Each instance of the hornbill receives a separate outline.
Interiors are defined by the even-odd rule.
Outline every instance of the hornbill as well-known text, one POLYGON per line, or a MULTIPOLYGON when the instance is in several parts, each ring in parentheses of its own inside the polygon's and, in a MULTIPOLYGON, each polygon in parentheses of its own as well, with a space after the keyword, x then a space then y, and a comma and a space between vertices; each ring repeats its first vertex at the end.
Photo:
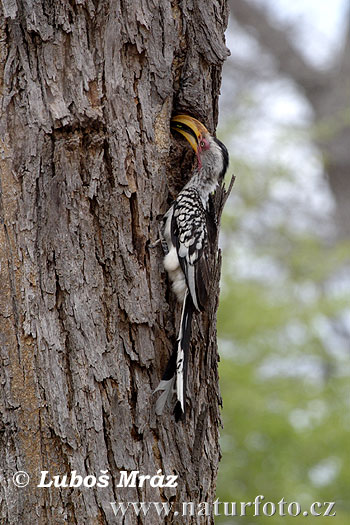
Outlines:
POLYGON ((209 261, 211 233, 215 224, 207 211, 210 192, 214 191, 217 185, 223 178, 228 166, 229 158, 225 145, 211 134, 201 122, 188 115, 177 115, 171 119, 171 129, 180 133, 187 139, 197 156, 197 166, 191 178, 178 195, 164 217, 164 237, 169 251, 164 258, 164 266, 172 283, 172 288, 182 306, 181 320, 177 342, 162 379, 155 391, 163 391, 156 403, 156 414, 162 414, 166 402, 170 403, 174 392, 177 398, 174 411, 176 421, 185 417, 187 363, 191 332, 191 324, 193 312, 205 311, 208 295, 211 275, 209 261))

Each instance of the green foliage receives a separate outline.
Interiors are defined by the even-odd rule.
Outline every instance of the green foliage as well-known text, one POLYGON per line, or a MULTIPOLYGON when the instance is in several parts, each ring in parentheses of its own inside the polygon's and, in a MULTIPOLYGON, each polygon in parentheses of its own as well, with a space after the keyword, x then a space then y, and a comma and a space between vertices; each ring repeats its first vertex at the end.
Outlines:
MULTIPOLYGON (((317 213, 298 201, 298 176, 288 163, 256 162, 231 158, 237 177, 231 202, 227 206, 222 222, 224 261, 218 324, 218 331, 221 342, 220 384, 223 401, 222 459, 219 474, 217 496, 221 502, 238 502, 238 517, 216 517, 216 523, 272 524, 281 522, 281 517, 254 516, 254 509, 247 508, 247 516, 239 516, 239 502, 252 502, 260 494, 265 497, 261 505, 268 501, 278 504, 282 497, 288 502, 299 502, 303 511, 308 510, 313 502, 335 501, 336 517, 317 517, 317 523, 331 522, 337 525, 350 524, 350 507, 349 432, 350 428, 349 393, 350 358, 347 345, 345 316, 348 306, 349 287, 341 275, 350 258, 349 242, 336 242, 322 227, 330 218, 321 210, 317 213), (283 199, 276 198, 276 187, 280 185, 292 191, 283 199)), ((283 523, 310 523, 314 516, 283 516, 283 523)), ((317 185, 311 191, 318 191, 317 185)))
MULTIPOLYGON (((349 378, 331 378, 318 383, 299 377, 278 377, 268 380, 259 377, 260 355, 248 363, 237 359, 223 358, 220 368, 221 386, 224 402, 224 430, 222 436, 223 459, 219 476, 218 493, 219 501, 251 502, 261 493, 265 498, 264 502, 270 501, 276 504, 284 497, 286 502, 299 501, 303 512, 315 501, 334 501, 337 514, 335 521, 337 525, 349 523, 350 510, 348 492, 350 482, 348 433, 350 426, 349 412, 346 408, 345 395, 349 378), (315 477, 319 470, 318 483, 315 477)), ((280 516, 267 517, 260 515, 258 523, 280 523, 280 516)), ((283 523, 293 523, 298 519, 308 522, 303 515, 298 518, 286 516, 283 523)), ((251 523, 247 517, 236 517, 235 523, 251 523)), ((318 517, 320 524, 327 518, 318 517)), ((217 522, 226 522, 222 516, 217 522)), ((252 517, 254 512, 246 513, 252 517)))

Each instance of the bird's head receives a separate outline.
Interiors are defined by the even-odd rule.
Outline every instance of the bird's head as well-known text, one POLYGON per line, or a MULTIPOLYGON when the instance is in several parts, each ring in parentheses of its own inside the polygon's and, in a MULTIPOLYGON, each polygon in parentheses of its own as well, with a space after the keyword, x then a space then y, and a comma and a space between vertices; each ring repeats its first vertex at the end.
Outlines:
POLYGON ((202 123, 193 117, 186 115, 176 115, 171 120, 171 129, 178 132, 184 136, 190 144, 195 152, 198 160, 198 169, 201 171, 202 167, 212 169, 216 171, 218 176, 223 176, 226 171, 228 164, 228 153, 226 147, 217 138, 213 137, 202 123))

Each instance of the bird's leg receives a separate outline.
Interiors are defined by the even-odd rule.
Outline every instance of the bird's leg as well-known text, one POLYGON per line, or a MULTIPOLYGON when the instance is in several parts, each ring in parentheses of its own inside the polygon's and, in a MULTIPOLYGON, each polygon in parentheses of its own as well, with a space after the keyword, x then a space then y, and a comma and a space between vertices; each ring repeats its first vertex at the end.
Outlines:
POLYGON ((158 239, 154 242, 149 244, 148 247, 152 249, 156 248, 160 243, 161 245, 165 256, 169 251, 168 246, 163 234, 164 224, 162 223, 158 223, 158 239))
POLYGON ((162 241, 161 237, 160 239, 159 237, 155 242, 148 245, 148 247, 152 249, 157 247, 162 241))

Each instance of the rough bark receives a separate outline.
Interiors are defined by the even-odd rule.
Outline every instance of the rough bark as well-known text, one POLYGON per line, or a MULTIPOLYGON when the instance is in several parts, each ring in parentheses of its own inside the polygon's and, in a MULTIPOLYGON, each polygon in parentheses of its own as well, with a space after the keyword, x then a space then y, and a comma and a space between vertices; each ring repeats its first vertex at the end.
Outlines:
MULTIPOLYGON (((186 422, 176 425, 170 413, 159 419, 154 415, 154 391, 176 338, 179 312, 163 271, 161 247, 149 247, 158 237, 159 218, 166 210, 175 191, 185 183, 180 165, 187 147, 176 144, 168 129, 173 110, 188 110, 214 130, 217 119, 217 102, 222 64, 227 54, 223 34, 227 19, 226 3, 220 0, 136 1, 2 0, 0 49, 1 61, 0 315, 1 371, 1 523, 79 524, 123 522, 112 514, 111 501, 214 502, 219 449, 218 445, 219 403, 215 322, 219 272, 217 263, 209 313, 195 318, 189 382, 190 408, 186 422), (41 471, 48 470, 51 476, 67 474, 74 470, 83 477, 107 470, 111 480, 107 488, 37 488, 41 471), (179 476, 177 489, 152 487, 147 483, 141 488, 117 488, 121 470, 152 475, 158 471, 179 476), (13 473, 23 470, 31 477, 27 487, 17 488, 12 481, 13 473)), ((128 511, 123 523, 163 523, 169 521, 153 512, 143 519, 128 511)), ((194 516, 185 523, 204 523, 194 516)))
MULTIPOLYGON (((294 43, 295 30, 291 27, 285 27, 273 19, 265 8, 247 0, 230 0, 230 6, 232 14, 239 24, 246 28, 272 56, 279 72, 288 76, 293 80, 303 93, 313 109, 315 122, 318 127, 315 134, 315 141, 323 153, 325 170, 333 194, 337 205, 337 219, 340 235, 345 238, 350 239, 350 157, 349 153, 350 135, 350 112, 349 107, 350 85, 350 22, 348 24, 343 46, 339 50, 338 55, 334 57, 332 65, 327 68, 318 69, 310 64, 296 47, 294 43)), ((350 2, 348 2, 348 13, 350 13, 350 2)))

